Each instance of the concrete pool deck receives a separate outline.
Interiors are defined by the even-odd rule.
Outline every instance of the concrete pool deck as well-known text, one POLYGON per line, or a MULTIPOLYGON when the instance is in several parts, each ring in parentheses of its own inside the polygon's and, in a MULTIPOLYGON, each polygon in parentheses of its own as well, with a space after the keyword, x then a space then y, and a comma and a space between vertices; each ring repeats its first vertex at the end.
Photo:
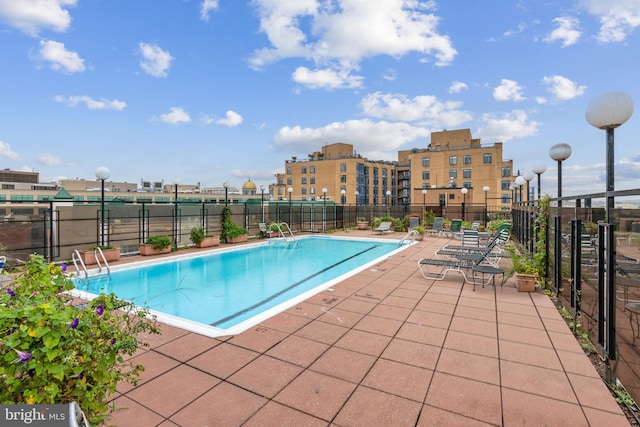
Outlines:
MULTIPOLYGON (((553 304, 543 292, 517 293, 512 278, 503 286, 471 287, 453 272, 443 282, 423 279, 416 262, 440 249, 449 239, 426 237, 423 241, 332 287, 238 335, 213 339, 163 324, 162 335, 145 337, 152 346, 138 351, 133 360, 147 367, 137 386, 120 385, 112 400, 117 408, 108 424, 119 426, 327 426, 540 426, 629 426, 628 421, 553 304)), ((359 237, 374 237, 369 230, 334 233, 359 237)), ((388 233, 384 238, 401 239, 405 233, 388 233)))

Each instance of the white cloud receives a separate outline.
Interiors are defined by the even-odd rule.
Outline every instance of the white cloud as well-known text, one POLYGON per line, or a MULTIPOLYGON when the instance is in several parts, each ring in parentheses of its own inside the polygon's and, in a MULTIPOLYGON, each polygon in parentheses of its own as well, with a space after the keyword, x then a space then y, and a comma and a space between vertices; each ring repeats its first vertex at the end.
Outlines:
POLYGON ((368 116, 387 120, 398 121, 416 122, 423 126, 427 125, 437 128, 445 128, 454 127, 472 119, 472 115, 459 109, 462 103, 451 101, 440 101, 434 96, 417 96, 412 99, 400 94, 388 94, 376 92, 364 97, 361 102, 363 114, 368 116))
POLYGON ((539 127, 541 124, 528 118, 526 112, 521 110, 514 110, 510 113, 506 113, 499 117, 494 114, 484 114, 483 119, 484 125, 479 127, 477 133, 480 138, 497 141, 506 142, 512 139, 536 135, 539 127))
POLYGON ((12 150, 10 144, 8 144, 0 140, 0 157, 4 157, 9 159, 11 160, 15 160, 19 158, 19 156, 16 152, 12 150))
POLYGON ((292 77, 295 82, 303 85, 312 89, 323 88, 331 90, 341 88, 359 88, 362 84, 362 77, 350 75, 348 71, 344 70, 337 70, 325 69, 312 71, 305 67, 298 67, 294 72, 292 77))
POLYGON ((226 116, 224 119, 220 119, 216 121, 216 123, 230 127, 234 127, 237 126, 242 123, 243 119, 241 115, 231 110, 226 111, 226 116))
POLYGON ((505 37, 509 37, 523 32, 527 27, 528 26, 524 23, 520 23, 517 28, 518 29, 511 29, 504 32, 503 35, 505 37))
POLYGON ((574 82, 563 76, 557 75, 553 76, 545 76, 543 79, 543 83, 547 85, 547 91, 551 93, 558 100, 563 101, 572 99, 583 94, 587 87, 583 85, 582 86, 578 85, 574 82))
POLYGON ((405 123, 392 123, 384 121, 374 122, 367 119, 332 123, 320 128, 303 128, 299 126, 289 127, 284 127, 278 130, 274 137, 275 146, 281 151, 289 152, 306 153, 314 151, 320 146, 330 141, 339 141, 352 144, 358 149, 359 153, 372 159, 397 160, 397 149, 406 143, 429 138, 431 130, 422 127, 418 127, 405 123))
POLYGON ((178 107, 171 107, 170 112, 160 115, 160 120, 166 123, 173 124, 186 123, 191 122, 191 118, 188 113, 183 110, 182 108, 178 107))
POLYGON ((586 9, 588 13, 597 17, 600 21, 601 26, 597 38, 601 43, 619 42, 624 41, 636 28, 640 26, 640 3, 636 0, 610 0, 606 1, 598 0, 581 0, 582 6, 586 9))
POLYGON ((162 49, 159 46, 143 42, 139 42, 139 47, 140 53, 143 58, 138 65, 148 74, 155 77, 165 77, 169 74, 167 72, 173 59, 169 52, 162 49))
POLYGON ((76 52, 66 50, 65 45, 62 43, 50 40, 41 40, 39 54, 35 59, 49 62, 49 65, 51 69, 67 74, 85 71, 84 59, 83 61, 76 52))
MULTIPOLYGON (((378 2, 374 8, 367 2, 352 0, 338 0, 331 2, 319 2, 315 0, 255 0, 262 30, 267 36, 271 45, 255 51, 250 59, 251 68, 259 69, 284 58, 302 58, 314 62, 318 68, 336 70, 338 76, 349 75, 351 70, 358 69, 361 59, 384 55, 400 57, 413 51, 434 59, 437 66, 449 65, 457 54, 449 37, 438 32, 439 18, 430 12, 435 8, 435 2, 389 0, 378 2)), ((317 85, 316 87, 333 87, 330 85, 317 85)), ((338 87, 354 87, 342 84, 338 87)))
POLYGON ((46 166, 57 166, 70 165, 69 163, 65 163, 60 157, 50 154, 44 153, 38 155, 37 159, 38 163, 42 164, 46 166))
POLYGON ((562 47, 571 46, 577 42, 581 35, 581 31, 579 29, 579 23, 578 19, 571 17, 558 17, 552 21, 558 25, 558 28, 554 29, 548 36, 544 38, 544 42, 552 43, 556 41, 562 41, 562 47))
POLYGON ((67 30, 71 23, 71 16, 66 8, 76 6, 77 0, 0 0, 0 20, 5 22, 9 25, 35 37, 42 29, 50 29, 57 32, 63 32, 67 30))
POLYGON ((75 107, 79 104, 84 104, 90 109, 123 110, 126 106, 126 102, 121 101, 117 100, 107 100, 105 99, 95 100, 88 96, 74 96, 64 97, 59 95, 54 97, 54 99, 56 102, 65 104, 71 107, 75 107))
POLYGON ((203 0, 201 4, 200 17, 200 19, 204 21, 208 21, 209 19, 209 12, 214 11, 218 8, 218 0, 203 0))
POLYGON ((396 70, 392 69, 387 69, 383 75, 382 74, 383 79, 387 80, 388 81, 394 81, 397 79, 396 70))
POLYGON ((502 79, 500 85, 495 88, 493 94, 494 98, 498 101, 522 101, 525 99, 522 94, 522 89, 516 81, 506 79, 502 79))
POLYGON ((466 83, 458 81, 454 81, 451 85, 448 90, 450 94, 459 93, 464 89, 466 89, 469 87, 466 83))

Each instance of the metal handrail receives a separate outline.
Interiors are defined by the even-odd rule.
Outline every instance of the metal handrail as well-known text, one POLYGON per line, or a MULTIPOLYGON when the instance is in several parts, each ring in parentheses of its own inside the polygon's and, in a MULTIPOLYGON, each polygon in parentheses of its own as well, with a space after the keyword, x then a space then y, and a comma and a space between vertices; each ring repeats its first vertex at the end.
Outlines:
POLYGON ((75 267, 77 272, 80 273, 81 271, 84 272, 85 278, 88 278, 88 274, 87 269, 82 259, 78 250, 74 250, 72 253, 72 261, 75 267), (78 266, 78 260, 82 268, 82 271, 78 266))

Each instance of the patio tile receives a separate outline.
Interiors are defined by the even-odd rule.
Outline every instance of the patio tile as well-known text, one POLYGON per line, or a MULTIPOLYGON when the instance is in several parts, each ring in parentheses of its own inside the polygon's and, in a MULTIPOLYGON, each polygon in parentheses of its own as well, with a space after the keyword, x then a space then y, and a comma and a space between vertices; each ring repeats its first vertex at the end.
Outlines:
POLYGON ((524 315, 517 313, 507 313, 503 312, 498 314, 498 321, 502 324, 509 325, 513 325, 530 328, 540 329, 544 329, 544 325, 539 317, 533 316, 524 315))
POLYGON ((255 359, 251 362, 229 377, 227 381, 262 396, 269 398, 273 397, 298 375, 303 371, 303 368, 284 361, 267 356, 262 356, 255 359))
POLYGON ((232 345, 233 344, 224 343, 200 355, 188 362, 189 365, 211 374, 219 378, 225 379, 260 355, 256 352, 232 345))
MULTIPOLYGON (((431 292, 427 293, 421 301, 420 307, 423 308, 425 304, 430 303, 430 304, 437 303, 444 304, 453 305, 457 304, 458 300, 458 295, 446 294, 435 292, 429 291, 431 292)), ((423 309, 427 309, 426 307, 423 309)))
POLYGON ((169 372, 133 390, 126 395, 131 399, 160 414, 166 418, 188 405, 195 399, 220 382, 220 380, 207 374, 185 365, 182 365, 169 372))
POLYGON ((423 299, 419 302, 415 308, 416 311, 420 311, 434 313, 442 314, 451 317, 456 309, 456 305, 449 303, 445 303, 423 299))
POLYGON ((375 363, 362 382, 362 385, 378 390, 422 403, 426 394, 427 388, 434 371, 397 362, 391 360, 379 359, 375 363))
POLYGON ((387 359, 432 370, 434 369, 441 350, 440 347, 417 343, 396 338, 392 340, 384 352, 381 357, 387 359))
POLYGON ((459 305, 456 309, 455 315, 466 318, 482 320, 492 322, 496 322, 496 315, 495 310, 490 310, 479 308, 459 305))
POLYGON ((375 357, 362 353, 335 347, 331 347, 315 362, 311 365, 309 369, 314 371, 355 383, 359 383, 370 369, 376 359, 375 357))
POLYGON ((495 338, 487 337, 466 332, 452 331, 448 331, 443 347, 469 353, 481 355, 489 357, 498 357, 498 346, 495 338))
MULTIPOLYGON (((495 339, 498 337, 497 325, 495 321, 486 321, 475 319, 464 318, 458 317, 454 317, 451 323, 450 330, 475 334, 495 339)), ((502 335, 499 336, 502 340, 502 335)))
POLYGON ((444 329, 448 329, 450 325, 452 319, 451 315, 437 313, 435 312, 422 311, 414 310, 407 319, 407 322, 428 326, 436 327, 444 329))
POLYGON ((220 344, 221 341, 198 334, 187 334, 156 348, 157 352, 180 361, 185 361, 190 359, 205 351, 210 349, 220 344))
POLYGON ((241 347, 261 353, 269 349, 289 335, 286 333, 272 329, 267 328, 263 326, 258 326, 253 328, 231 338, 228 342, 241 347))
POLYGON ((364 315, 363 314, 350 311, 342 310, 338 308, 333 308, 324 310, 325 311, 318 319, 324 322, 349 328, 353 327, 364 315))
POLYGON ((560 371, 563 369, 562 365, 555 350, 547 347, 541 347, 534 345, 512 341, 499 340, 500 354, 500 358, 504 360, 537 366, 540 367, 560 371))
POLYGON ((405 321, 410 314, 412 310, 408 308, 391 306, 390 305, 378 304, 367 314, 379 317, 401 321, 405 321))
POLYGON ((503 387, 548 397, 553 399, 565 401, 574 404, 578 403, 568 378, 563 371, 555 371, 535 366, 511 362, 503 360, 500 365, 502 382, 503 387))
POLYGON ((390 295, 385 298, 382 302, 382 304, 389 305, 396 307, 399 307, 412 309, 417 305, 418 300, 412 298, 408 298, 390 295))
POLYGON ((300 411, 288 407, 273 401, 270 401, 251 417, 247 422, 243 424, 243 427, 286 426, 324 427, 327 425, 327 422, 300 411))
POLYGON ((360 299, 356 298, 349 298, 342 301, 337 307, 342 310, 345 310, 363 314, 369 313, 377 304, 372 301, 364 301, 360 299))
POLYGON ((188 334, 188 332, 182 329, 164 324, 158 324, 161 334, 143 334, 139 336, 141 340, 150 344, 150 349, 153 349, 169 342, 175 339, 184 335, 188 334))
POLYGON ((177 424, 183 426, 204 426, 209 425, 232 426, 240 425, 249 418, 268 401, 265 398, 261 397, 228 383, 222 382, 214 388, 198 398, 189 405, 171 417, 170 419, 177 424))
POLYGON ((329 345, 314 341, 294 335, 291 335, 283 340, 270 350, 265 353, 277 359, 283 360, 301 367, 307 367, 313 363, 320 355, 326 351, 329 345))
POLYGON ((429 388, 425 404, 461 415, 470 418, 495 425, 502 425, 502 411, 500 387, 494 385, 442 373, 436 372, 429 388))
POLYGON ((500 340, 506 340, 528 344, 541 347, 552 348, 550 339, 545 330, 541 329, 536 329, 512 325, 499 324, 498 327, 500 340))
POLYGON ((629 426, 629 422, 624 414, 612 413, 595 409, 589 408, 583 408, 584 413, 585 413, 588 420, 590 426, 611 426, 609 427, 618 426, 625 427, 629 426))
MULTIPOLYGON (((526 392, 503 388, 503 414, 505 426, 566 426, 571 427, 584 426, 586 427, 590 425, 578 405, 548 397, 525 393, 526 392)), ((606 424, 591 424, 593 426, 604 425, 606 424)))
POLYGON ((488 357, 449 349, 443 349, 438 360, 436 367, 436 372, 442 372, 470 379, 497 385, 500 385, 500 379, 499 362, 497 358, 488 357))
POLYGON ((124 426, 135 424, 137 425, 154 426, 160 424, 164 419, 164 417, 153 411, 143 406, 126 396, 122 396, 114 400, 114 404, 117 410, 112 413, 105 425, 124 426))
POLYGON ((348 332, 339 340, 334 345, 338 347, 363 353, 378 357, 389 343, 391 337, 371 333, 352 329, 348 332))
POLYGON ((558 350, 557 353, 564 370, 568 373, 573 373, 600 379, 599 375, 595 368, 589 359, 582 354, 574 352, 569 352, 562 350, 558 350))
POLYGON ((358 387, 346 403, 335 419, 335 424, 346 427, 368 427, 376 425, 385 426, 410 427, 414 426, 418 417, 422 405, 420 403, 405 399, 365 387, 358 387))
POLYGON ((401 321, 383 318, 375 316, 369 315, 360 320, 354 327, 354 329, 388 336, 394 336, 402 325, 401 321))
POLYGON ((435 408, 428 405, 424 405, 417 424, 416 427, 448 426, 482 427, 492 427, 496 425, 487 423, 469 418, 462 415, 458 414, 438 408, 435 408))
POLYGON ((576 339, 572 334, 549 331, 548 333, 550 337, 554 347, 558 350, 570 351, 573 352, 582 353, 584 352, 576 339))
POLYGON ((356 385, 352 383, 325 375, 307 370, 300 375, 273 399, 275 401, 322 419, 326 421, 331 421, 340 409, 356 387, 356 385))
MULTIPOLYGON (((179 362, 154 351, 148 351, 138 355, 130 360, 134 363, 144 365, 145 369, 138 379, 138 385, 141 385, 154 378, 174 368, 179 365, 179 362)), ((119 383, 116 390, 121 393, 125 393, 133 389, 134 385, 127 383, 119 383)))
POLYGON ((425 326, 412 323, 404 323, 396 334, 396 338, 412 341, 424 344, 428 344, 441 347, 447 334, 447 330, 445 329, 437 328, 429 326, 425 326))
POLYGON ((414 300, 421 300, 425 294, 424 290, 414 290, 402 288, 396 288, 391 294, 391 296, 406 298, 414 300))
POLYGON ((307 318, 311 320, 316 318, 325 313, 321 309, 322 307, 316 304, 312 304, 306 301, 304 301, 285 311, 286 313, 307 318))
POLYGON ((261 325, 270 329, 287 333, 292 333, 298 330, 310 322, 312 320, 301 316, 297 316, 292 314, 286 313, 282 313, 272 317, 261 323, 261 325))
POLYGON ((579 403, 584 407, 588 407, 614 413, 621 413, 620 407, 618 405, 613 399, 602 399, 602 395, 609 392, 603 381, 599 378, 592 378, 574 374, 568 374, 570 382, 578 397, 579 403))
POLYGON ((311 322, 293 334, 299 336, 306 338, 315 340, 330 345, 334 343, 350 330, 345 327, 323 322, 311 322))

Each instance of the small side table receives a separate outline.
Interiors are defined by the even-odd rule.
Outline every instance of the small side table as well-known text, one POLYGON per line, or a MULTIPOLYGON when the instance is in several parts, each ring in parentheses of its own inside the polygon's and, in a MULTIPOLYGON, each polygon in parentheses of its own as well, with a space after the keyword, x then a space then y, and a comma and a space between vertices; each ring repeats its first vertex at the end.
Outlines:
POLYGON ((640 327, 639 320, 638 316, 640 315, 640 302, 634 302, 632 303, 628 303, 624 305, 624 310, 629 312, 629 317, 631 329, 632 330, 633 340, 632 345, 635 346, 635 341, 636 337, 640 334, 640 327), (634 332, 634 322, 636 327, 634 332))
POLYGON ((477 283, 476 278, 476 273, 480 273, 482 286, 484 288, 485 284, 488 284, 489 280, 493 280, 493 284, 495 288, 495 275, 502 274, 501 286, 504 281, 504 276, 505 272, 503 269, 495 267, 488 265, 474 265, 472 268, 472 273, 473 289, 475 292, 475 287, 477 283), (486 273, 491 276, 485 281, 485 277, 486 273))

